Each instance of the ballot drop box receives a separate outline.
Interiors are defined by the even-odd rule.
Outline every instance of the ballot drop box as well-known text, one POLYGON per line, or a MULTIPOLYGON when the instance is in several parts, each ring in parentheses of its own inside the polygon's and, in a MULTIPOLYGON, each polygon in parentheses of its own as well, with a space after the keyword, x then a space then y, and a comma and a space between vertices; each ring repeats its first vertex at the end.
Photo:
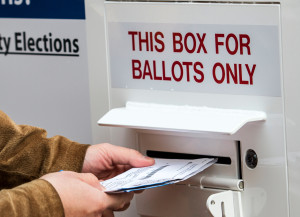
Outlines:
MULTIPOLYGON (((288 165, 288 139, 294 143, 293 136, 288 137, 290 131, 297 123, 287 119, 288 112, 293 113, 292 104, 298 106, 297 98, 288 97, 291 92, 288 81, 294 84, 289 68, 284 69, 286 59, 293 56, 288 52, 293 42, 288 40, 292 27, 286 27, 288 18, 293 21, 297 13, 287 15, 287 3, 270 1, 258 2, 221 1, 213 2, 201 1, 195 2, 165 1, 167 2, 105 1, 104 5, 105 9, 105 34, 109 108, 106 114, 99 118, 98 124, 110 129, 112 143, 129 147, 133 146, 145 155, 158 158, 191 159, 209 157, 218 158, 215 164, 202 172, 183 182, 147 190, 136 196, 136 213, 143 217, 276 217, 299 216, 298 208, 294 205, 299 195, 290 192, 297 192, 293 183, 289 186, 290 171, 288 165)), ((293 166, 297 158, 290 158, 293 166)), ((288 6, 293 9, 293 3, 288 6)))

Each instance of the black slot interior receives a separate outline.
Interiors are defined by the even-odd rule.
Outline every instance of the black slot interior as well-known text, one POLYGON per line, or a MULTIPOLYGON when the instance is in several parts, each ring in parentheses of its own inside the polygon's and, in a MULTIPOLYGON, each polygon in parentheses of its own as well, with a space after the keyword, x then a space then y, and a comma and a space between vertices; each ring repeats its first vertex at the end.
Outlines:
POLYGON ((231 165, 231 158, 229 157, 216 156, 208 155, 189 154, 183 153, 165 152, 159 151, 147 150, 146 153, 147 156, 155 158, 174 159, 189 159, 208 158, 216 158, 218 159, 216 163, 219 164, 231 165))
POLYGON ((242 168, 241 153, 241 145, 240 141, 237 141, 237 151, 238 167, 238 171, 239 177, 237 178, 242 179, 242 168))

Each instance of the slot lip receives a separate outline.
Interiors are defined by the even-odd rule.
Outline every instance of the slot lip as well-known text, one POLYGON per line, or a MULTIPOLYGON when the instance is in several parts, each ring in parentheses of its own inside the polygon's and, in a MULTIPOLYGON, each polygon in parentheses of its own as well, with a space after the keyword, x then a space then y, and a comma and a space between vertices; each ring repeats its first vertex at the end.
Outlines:
POLYGON ((127 101, 125 107, 113 108, 98 120, 98 124, 102 126, 121 127, 139 130, 173 131, 177 132, 194 133, 211 133, 225 135, 232 135, 239 131, 244 126, 252 122, 258 122, 265 121, 267 117, 266 113, 262 111, 245 110, 231 109, 215 108, 204 106, 176 105, 149 103, 127 101))
POLYGON ((187 153, 171 152, 162 151, 152 150, 146 150, 146 155, 149 157, 157 158, 170 159, 190 159, 209 158, 217 158, 217 162, 214 164, 231 165, 232 163, 232 161, 230 157, 220 156, 209 155, 191 154, 187 153))

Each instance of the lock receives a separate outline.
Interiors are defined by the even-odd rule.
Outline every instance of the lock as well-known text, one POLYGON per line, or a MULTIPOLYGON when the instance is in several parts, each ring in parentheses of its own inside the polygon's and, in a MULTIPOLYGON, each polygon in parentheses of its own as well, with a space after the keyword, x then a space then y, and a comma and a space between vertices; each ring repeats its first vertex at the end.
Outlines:
POLYGON ((254 169, 257 165, 258 161, 258 157, 255 151, 251 149, 247 150, 245 159, 246 163, 246 164, 249 168, 254 169))

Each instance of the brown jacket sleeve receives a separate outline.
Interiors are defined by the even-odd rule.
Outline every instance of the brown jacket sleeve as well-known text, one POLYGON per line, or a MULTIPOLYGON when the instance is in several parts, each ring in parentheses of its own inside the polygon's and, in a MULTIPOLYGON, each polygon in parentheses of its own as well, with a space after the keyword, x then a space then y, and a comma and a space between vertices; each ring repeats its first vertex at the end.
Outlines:
MULTIPOLYGON (((51 207, 55 205, 59 199, 58 195, 54 189, 49 187, 48 182, 38 180, 30 182, 38 178, 47 173, 54 172, 61 170, 69 170, 79 172, 81 171, 84 158, 88 146, 71 141, 61 136, 56 136, 48 139, 46 131, 40 128, 24 125, 17 125, 4 113, 0 109, 0 189, 9 189, 24 183, 31 182, 10 190, 4 190, 0 191, 0 212, 2 215, 2 207, 11 207, 15 210, 14 206, 23 204, 25 206, 21 209, 29 210, 28 203, 33 200, 43 207, 42 200, 36 199, 43 195, 50 198, 47 205, 51 207), (24 203, 19 201, 18 196, 22 198, 27 198, 24 203), (36 189, 34 192, 32 189, 36 189)), ((32 216, 31 214, 25 215, 20 216, 32 216)), ((48 215, 40 215, 43 216, 50 216, 48 215)), ((12 214, 11 216, 16 216, 12 214)))
POLYGON ((14 217, 62 217, 64 216, 64 212, 62 204, 55 189, 53 188, 51 184, 44 180, 38 179, 19 186, 9 190, 4 190, 0 191, 0 212, 1 216, 14 217))

